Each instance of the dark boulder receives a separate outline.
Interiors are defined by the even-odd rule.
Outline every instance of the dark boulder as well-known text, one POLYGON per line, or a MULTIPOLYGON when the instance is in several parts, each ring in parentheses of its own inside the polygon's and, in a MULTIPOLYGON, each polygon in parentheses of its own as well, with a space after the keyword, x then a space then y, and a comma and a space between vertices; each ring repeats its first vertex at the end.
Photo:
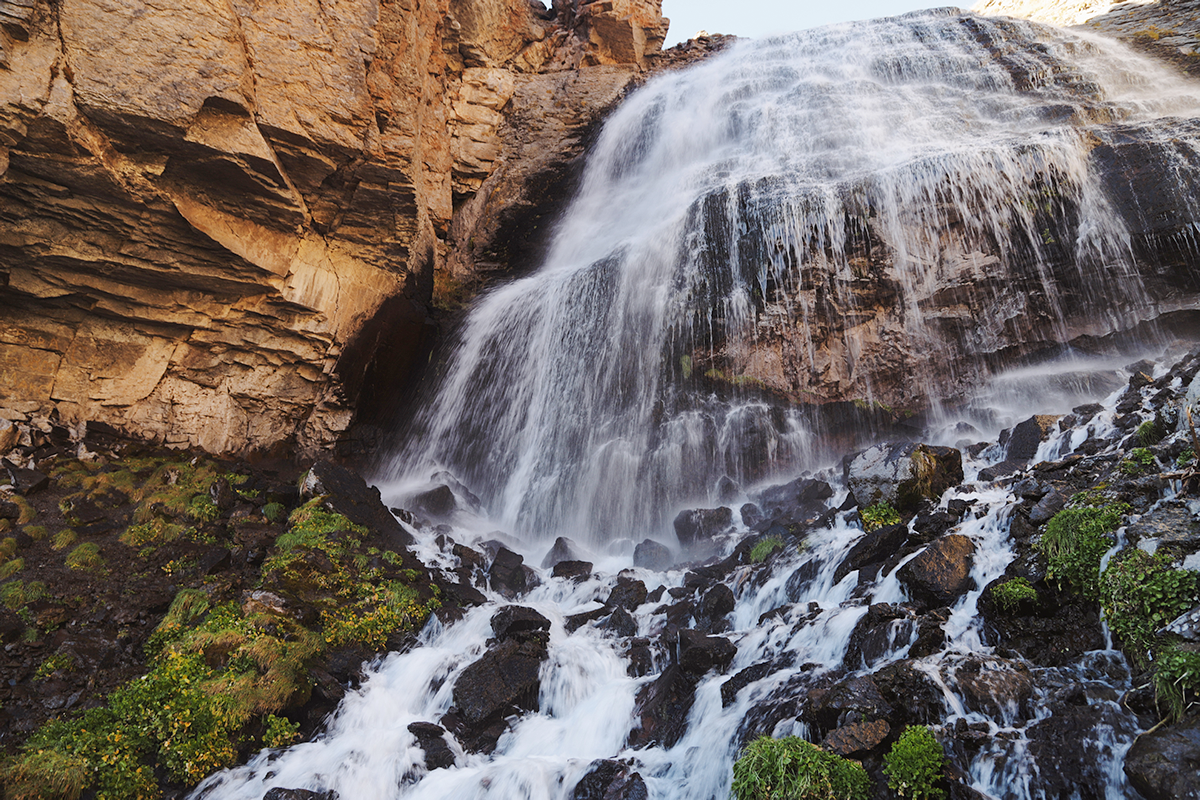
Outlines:
POLYGON ((794 507, 826 500, 834 495, 832 487, 826 482, 809 478, 799 478, 786 484, 771 486, 758 493, 755 499, 759 507, 769 514, 794 507))
POLYGON ((840 756, 859 758, 879 747, 889 736, 891 729, 887 721, 882 718, 868 722, 852 722, 838 728, 829 734, 822 744, 823 749, 840 756))
POLYGON ((685 629, 678 632, 678 657, 680 667, 688 674, 699 676, 714 668, 722 672, 729 666, 737 652, 737 647, 727 639, 717 636, 708 636, 696 630, 685 629))
POLYGON ((850 671, 869 667, 890 653, 894 647, 898 647, 908 642, 917 623, 916 615, 910 608, 889 604, 872 604, 860 620, 851 635, 842 665, 850 671))
POLYGON ((1036 415, 1020 423, 1012 429, 1001 434, 1000 443, 1006 445, 1006 460, 1026 463, 1035 456, 1039 447, 1055 430, 1059 417, 1051 415, 1036 415))
POLYGON ((1067 500, 1058 490, 1052 490, 1041 498, 1030 511, 1029 516, 1030 522, 1036 525, 1041 525, 1046 522, 1065 507, 1067 500))
POLYGON ((401 525, 382 502, 378 488, 369 486, 359 475, 344 467, 328 461, 317 461, 303 478, 301 495, 305 497, 324 495, 326 506, 331 510, 344 516, 355 524, 363 526, 382 539, 384 549, 390 549, 403 556, 407 547, 415 543, 412 537, 401 525))
POLYGON ((49 477, 36 469, 29 469, 21 467, 6 459, 0 462, 0 465, 6 472, 13 490, 23 495, 31 495, 42 491, 49 487, 50 483, 49 477))
POLYGON ((852 571, 859 570, 861 574, 868 566, 881 564, 898 552, 907 540, 909 533, 907 525, 901 524, 887 525, 867 533, 855 544, 835 572, 834 579, 835 583, 839 582, 852 571))
POLYGON ((805 699, 802 718, 823 731, 831 731, 850 721, 868 721, 887 718, 894 712, 872 677, 851 677, 840 681, 828 687, 815 687, 805 699))
POLYGON ((843 471, 846 482, 859 506, 866 507, 883 501, 902 511, 916 511, 925 500, 937 500, 948 489, 962 482, 963 476, 961 453, 956 449, 922 444, 906 443, 879 444, 843 461, 843 471))
POLYGON ((1124 770, 1133 786, 1148 800, 1200 800, 1200 717, 1193 715, 1180 722, 1140 735, 1125 756, 1124 770))
POLYGON ((491 619, 491 626, 498 641, 505 641, 519 634, 535 631, 548 631, 550 626, 550 621, 534 609, 516 605, 508 605, 496 612, 491 619))
POLYGON ((723 506, 715 509, 697 509, 681 511, 676 517, 673 524, 676 535, 682 547, 692 549, 702 545, 708 545, 714 537, 729 531, 732 526, 732 509, 723 506))
POLYGON ((633 562, 636 567, 657 571, 664 571, 670 568, 674 561, 670 549, 663 545, 650 539, 646 539, 635 547, 633 558, 633 562))
POLYGON ((581 548, 568 538, 564 537, 558 537, 540 564, 543 569, 548 569, 563 561, 582 561, 585 554, 581 548))
POLYGON ((586 579, 591 575, 593 567, 593 563, 588 561, 570 560, 565 561, 561 561, 555 564, 552 571, 552 577, 559 578, 570 578, 577 581, 581 581, 586 579))
POLYGON ((657 744, 665 748, 673 747, 685 733, 688 714, 694 702, 697 679, 683 670, 678 664, 669 664, 656 679, 639 691, 635 703, 635 714, 640 724, 629 733, 628 746, 634 748, 647 747, 657 744))
POLYGON ((453 491, 448 485, 443 484, 415 495, 408 502, 409 507, 415 512, 436 519, 449 519, 458 508, 458 503, 453 491))
POLYGON ((698 610, 699 615, 709 619, 717 619, 723 617, 733 611, 736 602, 732 591, 726 584, 717 584, 707 591, 701 600, 698 610))
POLYGON ((264 793, 263 800, 338 800, 339 796, 335 790, 329 790, 322 792, 300 789, 273 788, 264 793))
POLYGON ((512 598, 524 593, 528 587, 528 581, 523 562, 523 557, 505 547, 500 547, 488 571, 488 576, 493 589, 506 597, 512 598))
POLYGON ((912 539, 917 542, 926 543, 930 542, 942 535, 959 522, 959 516, 943 510, 936 510, 923 513, 914 518, 912 525, 914 533, 912 539))
POLYGON ((952 534, 941 539, 926 548, 922 553, 901 567, 897 576, 913 598, 927 603, 933 607, 950 605, 975 584, 970 575, 975 546, 967 536, 952 534))
MULTIPOLYGON (((1123 738, 1134 734, 1136 725, 1128 715, 1109 703, 1088 704, 1081 696, 1077 704, 1055 704, 1050 715, 1027 728, 1030 755, 1037 761, 1041 788, 1047 797, 1075 797, 1084 800, 1104 800, 1109 782, 1107 763, 1111 757, 1109 742, 1114 735, 1123 738)), ((1161 796, 1177 798, 1181 795, 1168 794, 1161 796)), ((1196 773, 1192 770, 1193 787, 1196 773)))
POLYGON ((605 606, 623 608, 630 611, 634 610, 647 600, 648 592, 644 582, 627 576, 620 576, 605 602, 605 606))
MULTIPOLYGON (((1018 654, 1035 664, 1053 667, 1069 664, 1085 652, 1103 648, 1105 643, 1097 602, 1085 600, 1069 591, 1063 591, 1031 576, 1030 582, 1037 595, 1037 600, 1024 601, 1012 609, 1001 608, 996 602, 991 591, 982 592, 978 608, 985 621, 986 629, 1005 653, 1018 654)), ((989 585, 989 589, 1008 580, 1007 576, 989 585)))
POLYGON ((455 763, 455 756, 445 737, 446 732, 441 726, 426 722, 416 722, 408 724, 408 730, 417 740, 418 745, 425 753, 425 765, 428 770, 453 767, 455 763))
POLYGON ((637 772, 630 772, 630 765, 626 762, 607 759, 594 761, 590 766, 587 772, 572 791, 571 800, 647 800, 648 792, 645 782, 637 772))
POLYGON ((528 635, 519 639, 510 639, 494 646, 462 672, 453 689, 454 703, 466 723, 478 723, 514 707, 525 710, 538 710, 539 668, 548 655, 545 637, 528 635))
POLYGON ((1012 715, 1020 719, 1028 719, 1032 712, 1031 702, 1034 694, 1034 677, 1026 662, 986 655, 972 654, 953 668, 953 682, 958 685, 965 708, 998 719, 1003 719, 1012 715))
POLYGON ((621 637, 635 637, 638 631, 636 622, 625 609, 618 606, 606 619, 598 624, 597 628, 607 631, 621 637))

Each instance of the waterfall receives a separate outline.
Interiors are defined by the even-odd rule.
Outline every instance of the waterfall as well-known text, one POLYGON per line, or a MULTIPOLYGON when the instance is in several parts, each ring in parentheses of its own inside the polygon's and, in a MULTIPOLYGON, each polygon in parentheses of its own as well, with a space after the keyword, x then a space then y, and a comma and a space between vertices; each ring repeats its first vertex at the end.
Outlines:
POLYGON ((694 68, 657 77, 623 103, 606 124, 540 270, 489 291, 470 311, 437 384, 422 399, 403 446, 382 478, 397 485, 417 485, 446 469, 481 497, 489 518, 515 535, 600 541, 660 533, 682 503, 709 500, 722 476, 745 486, 815 465, 846 444, 830 438, 880 408, 929 420, 960 406, 1005 362, 1132 328, 1162 311, 1162 300, 1146 290, 1130 228, 1139 211, 1119 195, 1127 177, 1106 161, 1134 134, 1158 146, 1169 163, 1156 190, 1181 199, 1173 211, 1187 220, 1200 219, 1188 186, 1197 183, 1200 133, 1192 127, 1152 128, 1151 121, 1197 112, 1197 88, 1114 43, 1021 22, 985 19, 947 9, 742 43, 694 68))

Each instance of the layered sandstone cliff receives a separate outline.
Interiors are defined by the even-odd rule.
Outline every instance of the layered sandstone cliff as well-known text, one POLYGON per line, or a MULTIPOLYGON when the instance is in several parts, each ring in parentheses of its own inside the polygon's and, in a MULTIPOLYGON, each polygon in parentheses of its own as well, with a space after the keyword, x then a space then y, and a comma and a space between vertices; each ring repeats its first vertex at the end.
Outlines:
POLYGON ((166 443, 240 454, 289 447, 306 453, 338 441, 350 424, 365 380, 403 372, 420 353, 436 272, 448 286, 521 242, 520 215, 580 151, 587 127, 635 81, 667 33, 658 0, 555 0, 553 9, 529 0, 212 0, 109 3, 92 0, 0 0, 0 417, 101 420, 166 443))

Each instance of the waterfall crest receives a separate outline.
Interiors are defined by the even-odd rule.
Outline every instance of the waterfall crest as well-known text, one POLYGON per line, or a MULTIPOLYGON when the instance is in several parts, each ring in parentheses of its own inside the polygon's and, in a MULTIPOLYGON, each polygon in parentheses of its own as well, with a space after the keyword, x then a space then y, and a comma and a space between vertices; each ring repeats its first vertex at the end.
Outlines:
POLYGON ((936 415, 967 402, 996 366, 1130 329, 1170 309, 1175 284, 1147 282, 1164 267, 1138 255, 1140 244, 1164 211, 1139 206, 1129 173, 1130 147, 1152 150, 1163 165, 1154 182, 1179 232, 1199 217, 1187 187, 1200 179, 1200 128, 1186 119, 1200 110, 1195 87, 1114 43, 1017 21, 984 19, 946 9, 744 43, 700 66, 654 79, 614 112, 590 155, 579 192, 555 232, 545 264, 534 273, 491 290, 469 313, 434 392, 424 397, 385 478, 413 485, 447 469, 479 495, 490 519, 521 537, 569 536, 594 541, 659 533, 682 502, 707 500, 724 475, 745 486, 812 465, 831 453, 829 433, 860 418, 855 409, 936 415))

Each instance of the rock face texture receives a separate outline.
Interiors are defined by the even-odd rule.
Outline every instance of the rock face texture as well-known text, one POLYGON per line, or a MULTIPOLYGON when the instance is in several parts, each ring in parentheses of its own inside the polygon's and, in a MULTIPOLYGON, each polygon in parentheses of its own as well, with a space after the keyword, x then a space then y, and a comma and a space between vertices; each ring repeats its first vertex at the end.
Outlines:
POLYGON ((309 453, 343 438, 368 382, 404 373, 420 353, 434 281, 450 286, 489 259, 509 261, 520 248, 509 228, 526 222, 532 197, 562 179, 588 128, 644 71, 667 31, 658 0, 557 0, 551 10, 524 0, 257 0, 105 4, 89 0, 0 0, 0 405, 11 420, 56 413, 64 421, 99 419, 169 444, 245 453, 283 447, 309 453))

